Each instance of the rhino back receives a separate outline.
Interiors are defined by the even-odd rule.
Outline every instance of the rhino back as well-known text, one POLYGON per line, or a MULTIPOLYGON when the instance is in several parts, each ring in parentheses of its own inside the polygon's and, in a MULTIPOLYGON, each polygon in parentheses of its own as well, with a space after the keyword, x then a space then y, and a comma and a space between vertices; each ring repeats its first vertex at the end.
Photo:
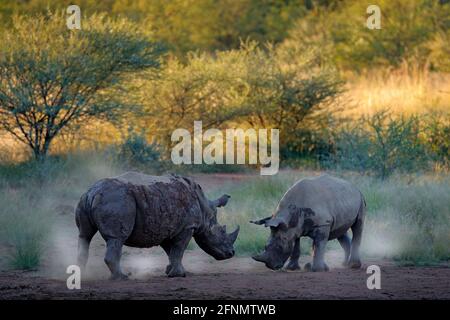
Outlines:
POLYGON ((136 204, 136 219, 133 231, 125 243, 127 245, 138 247, 148 247, 158 245, 164 241, 172 238, 186 228, 195 228, 199 226, 201 222, 201 210, 195 192, 184 182, 182 178, 168 177, 155 177, 156 179, 150 178, 144 175, 140 181, 136 180, 136 177, 126 182, 129 189, 135 198, 136 204))
POLYGON ((285 194, 280 202, 278 211, 283 213, 289 204, 294 204, 298 207, 310 208, 315 212, 311 219, 315 226, 331 224, 331 238, 345 231, 353 224, 357 217, 360 210, 362 198, 360 191, 347 181, 327 175, 323 175, 318 177, 303 179, 294 184, 285 194))

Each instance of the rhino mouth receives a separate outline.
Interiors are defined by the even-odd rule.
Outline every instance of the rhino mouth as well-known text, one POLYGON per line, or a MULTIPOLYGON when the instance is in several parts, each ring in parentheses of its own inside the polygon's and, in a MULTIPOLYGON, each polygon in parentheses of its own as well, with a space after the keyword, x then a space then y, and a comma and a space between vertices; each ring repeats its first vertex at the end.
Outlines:
POLYGON ((232 258, 235 254, 235 253, 234 249, 229 252, 225 254, 219 255, 218 255, 214 258, 219 261, 222 260, 224 260, 232 258))
POLYGON ((266 267, 272 270, 277 270, 281 269, 284 265, 284 263, 280 262, 275 262, 277 263, 272 262, 266 255, 267 254, 262 253, 251 257, 256 261, 264 263, 266 267))

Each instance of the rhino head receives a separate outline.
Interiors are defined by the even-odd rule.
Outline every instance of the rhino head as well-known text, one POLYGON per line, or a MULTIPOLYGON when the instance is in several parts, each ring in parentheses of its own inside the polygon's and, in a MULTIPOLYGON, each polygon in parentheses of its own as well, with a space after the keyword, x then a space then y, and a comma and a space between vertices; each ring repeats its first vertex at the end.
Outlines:
POLYGON ((294 205, 289 205, 287 210, 281 210, 274 215, 260 220, 250 222, 259 225, 263 225, 266 227, 270 227, 271 233, 269 237, 264 251, 261 253, 252 257, 254 260, 265 263, 268 268, 275 270, 282 268, 292 252, 295 240, 302 234, 304 222, 315 212, 308 208, 298 208, 294 205))
POLYGON ((194 238, 199 247, 217 260, 221 260, 228 259, 234 256, 235 251, 233 245, 237 238, 239 231, 239 226, 231 233, 226 233, 226 226, 219 225, 217 221, 217 208, 222 207, 226 205, 230 197, 229 195, 224 195, 213 201, 208 201, 202 192, 200 198, 200 205, 203 212, 204 220, 203 225, 195 235, 194 233, 194 238))

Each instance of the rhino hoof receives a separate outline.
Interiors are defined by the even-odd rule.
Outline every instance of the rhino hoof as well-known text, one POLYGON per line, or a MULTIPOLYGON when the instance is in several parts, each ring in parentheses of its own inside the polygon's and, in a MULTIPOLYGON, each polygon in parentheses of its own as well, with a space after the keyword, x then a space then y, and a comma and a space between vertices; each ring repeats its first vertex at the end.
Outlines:
POLYGON ((305 271, 320 272, 325 271, 329 271, 329 267, 324 262, 323 267, 316 267, 311 265, 311 263, 307 263, 304 267, 305 271))
POLYGON ((186 277, 186 273, 185 273, 184 269, 180 268, 171 268, 167 275, 171 278, 176 277, 186 277))
POLYGON ((354 262, 350 262, 348 265, 350 268, 355 269, 360 269, 362 264, 361 263, 360 261, 352 261, 354 262))
POLYGON ((122 273, 114 275, 111 275, 110 280, 118 281, 123 280, 128 280, 128 276, 122 273))
POLYGON ((288 263, 287 267, 286 265, 286 270, 294 271, 297 270, 301 270, 301 268, 298 263, 299 262, 294 262, 296 263, 288 263))
POLYGON ((165 272, 165 273, 167 276, 170 272, 172 267, 169 263, 169 265, 167 265, 165 272))

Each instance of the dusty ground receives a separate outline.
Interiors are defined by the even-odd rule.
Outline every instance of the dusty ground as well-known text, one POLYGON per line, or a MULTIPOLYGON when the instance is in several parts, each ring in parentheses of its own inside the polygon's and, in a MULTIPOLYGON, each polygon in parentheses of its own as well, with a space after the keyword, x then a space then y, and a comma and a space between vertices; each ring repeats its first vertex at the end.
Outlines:
POLYGON ((130 280, 114 282, 106 280, 108 274, 105 267, 97 277, 82 281, 80 290, 68 290, 64 279, 40 275, 35 272, 0 272, 0 299, 450 299, 450 268, 431 268, 399 267, 387 264, 381 266, 381 290, 369 290, 366 286, 367 275, 364 270, 349 270, 341 268, 335 268, 326 273, 292 272, 273 272, 247 258, 237 258, 224 262, 213 262, 203 254, 191 251, 187 253, 185 266, 191 271, 186 278, 169 279, 163 275, 164 264, 159 253, 150 254, 155 261, 146 268, 133 267, 131 259, 124 259, 124 270, 132 273, 130 280))
MULTIPOLYGON (((39 271, 0 271, 0 299, 450 299, 450 267, 446 265, 439 267, 399 267, 390 261, 365 257, 363 269, 351 270, 340 267, 342 254, 341 250, 327 252, 326 260, 332 271, 324 273, 273 271, 247 257, 237 257, 224 261, 216 261, 198 249, 186 251, 184 264, 188 274, 186 278, 169 279, 163 274, 168 259, 160 248, 144 249, 124 248, 122 264, 125 273, 130 274, 130 281, 108 281, 109 273, 103 261, 105 243, 97 233, 92 243, 87 273, 82 275, 81 290, 68 290, 66 284, 67 277, 66 270, 67 266, 75 263, 77 231, 74 225, 72 213, 60 215, 52 233, 51 247, 47 248, 43 263, 39 271), (366 285, 367 277, 366 271, 367 265, 378 264, 381 268, 381 290, 369 290, 366 285)), ((199 179, 203 185, 212 185, 217 182, 217 177, 204 176, 199 179)), ((245 179, 245 176, 219 177, 222 182, 245 179)), ((301 266, 312 259, 308 256, 301 256, 301 266)))
MULTIPOLYGON (((109 272, 103 261, 105 248, 103 240, 97 234, 91 246, 91 253, 86 274, 82 275, 81 290, 68 290, 66 284, 67 277, 66 270, 67 266, 74 263, 76 254, 76 232, 68 230, 62 234, 57 234, 59 246, 47 257, 39 271, 20 272, 16 271, 0 272, 0 299, 450 299, 450 270, 449 266, 435 267, 400 267, 389 261, 366 258, 362 270, 351 270, 340 267, 343 252, 339 250, 327 252, 326 259, 332 271, 324 273, 273 271, 247 257, 237 257, 224 261, 217 261, 198 249, 187 251, 184 258, 184 264, 188 274, 186 278, 168 279, 164 273, 168 258, 160 248, 144 249, 124 248, 122 263, 124 271, 131 277, 126 281, 108 281, 109 272), (374 263, 381 267, 381 290, 369 290, 366 285, 367 278, 366 267, 374 263)), ((302 265, 312 259, 308 256, 301 256, 302 265)))

